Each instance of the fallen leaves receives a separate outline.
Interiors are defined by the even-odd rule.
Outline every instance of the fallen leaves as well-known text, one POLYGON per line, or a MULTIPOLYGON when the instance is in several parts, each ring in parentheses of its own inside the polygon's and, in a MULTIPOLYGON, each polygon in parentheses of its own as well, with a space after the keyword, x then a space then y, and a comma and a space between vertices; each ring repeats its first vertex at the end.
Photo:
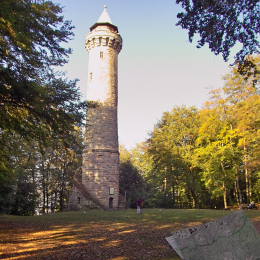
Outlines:
MULTIPOLYGON (((164 256, 168 259, 179 259, 173 250, 169 247, 165 238, 169 232, 169 225, 163 225, 159 228, 154 222, 120 223, 101 222, 89 223, 76 223, 72 225, 66 224, 52 226, 51 224, 40 226, 36 223, 31 222, 28 228, 28 223, 24 223, 15 221, 9 223, 0 219, 0 226, 2 230, 0 237, 1 249, 0 258, 4 259, 95 259, 100 260, 105 259, 118 260, 141 259, 163 259, 164 256)), ((175 227, 171 224, 171 229, 175 227)))
MULTIPOLYGON (((171 220, 167 219, 162 220, 150 217, 154 211, 149 209, 140 219, 140 216, 136 216, 136 210, 130 210, 123 213, 112 213, 100 211, 87 212, 94 215, 83 216, 82 212, 74 213, 62 213, 39 217, 33 217, 29 218, 23 217, 15 218, 11 221, 7 218, 0 217, 0 259, 31 259, 35 260, 39 259, 44 260, 62 259, 111 260, 133 260, 137 259, 150 260, 160 260, 158 259, 176 260, 180 259, 165 239, 172 231, 195 225, 200 224, 199 220, 195 221, 183 222, 183 218, 171 220), (71 214, 70 219, 66 219, 67 214, 71 214)), ((252 221, 260 233, 260 220, 257 214, 252 221)), ((176 218, 177 211, 172 211, 176 218)))

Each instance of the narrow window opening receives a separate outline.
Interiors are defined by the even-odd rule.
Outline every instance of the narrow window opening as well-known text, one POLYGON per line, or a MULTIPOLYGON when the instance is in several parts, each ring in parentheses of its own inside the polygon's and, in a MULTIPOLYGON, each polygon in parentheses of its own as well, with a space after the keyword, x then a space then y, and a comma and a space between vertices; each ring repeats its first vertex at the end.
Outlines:
POLYGON ((100 54, 100 58, 103 58, 103 52, 101 50, 100 54))
POLYGON ((112 39, 111 43, 111 47, 113 47, 115 43, 115 39, 112 39))
POLYGON ((80 197, 78 197, 78 204, 80 204, 80 197))
POLYGON ((90 78, 89 76, 90 80, 92 80, 92 71, 90 74, 90 78))
POLYGON ((113 208, 113 198, 109 198, 109 208, 113 208))

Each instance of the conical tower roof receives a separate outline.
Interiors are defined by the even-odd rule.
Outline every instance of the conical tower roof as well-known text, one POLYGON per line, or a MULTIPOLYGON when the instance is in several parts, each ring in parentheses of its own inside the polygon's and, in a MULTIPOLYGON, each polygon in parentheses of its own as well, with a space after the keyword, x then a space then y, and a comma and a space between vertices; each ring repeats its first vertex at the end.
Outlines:
POLYGON ((104 9, 102 13, 97 22, 98 23, 108 23, 112 24, 112 22, 110 18, 106 8, 107 8, 106 4, 104 7, 104 9))
POLYGON ((90 28, 91 31, 97 27, 99 25, 108 25, 118 32, 118 30, 117 26, 113 25, 111 20, 107 11, 107 7, 105 4, 104 9, 102 13, 97 22, 98 23, 96 23, 91 27, 90 28))

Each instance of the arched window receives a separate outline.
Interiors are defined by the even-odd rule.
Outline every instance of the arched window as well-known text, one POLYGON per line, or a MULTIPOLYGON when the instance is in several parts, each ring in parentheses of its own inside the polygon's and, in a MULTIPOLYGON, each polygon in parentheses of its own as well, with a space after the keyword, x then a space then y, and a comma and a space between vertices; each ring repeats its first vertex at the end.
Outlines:
POLYGON ((103 52, 101 50, 100 54, 100 58, 103 58, 103 52))

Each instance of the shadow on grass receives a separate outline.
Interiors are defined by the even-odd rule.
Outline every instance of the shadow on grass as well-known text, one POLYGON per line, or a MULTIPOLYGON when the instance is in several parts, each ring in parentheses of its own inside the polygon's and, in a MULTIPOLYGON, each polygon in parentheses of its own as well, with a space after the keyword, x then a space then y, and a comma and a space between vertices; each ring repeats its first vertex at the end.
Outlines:
POLYGON ((169 236, 171 231, 203 223, 230 213, 231 212, 188 210, 174 210, 144 209, 142 215, 136 214, 136 210, 117 211, 111 212, 103 211, 69 212, 33 217, 24 217, 0 216, 0 240, 1 248, 0 259, 89 259, 93 260, 112 259, 117 260, 140 259, 170 259, 175 260, 180 259, 175 252, 168 244, 165 238, 169 236))

